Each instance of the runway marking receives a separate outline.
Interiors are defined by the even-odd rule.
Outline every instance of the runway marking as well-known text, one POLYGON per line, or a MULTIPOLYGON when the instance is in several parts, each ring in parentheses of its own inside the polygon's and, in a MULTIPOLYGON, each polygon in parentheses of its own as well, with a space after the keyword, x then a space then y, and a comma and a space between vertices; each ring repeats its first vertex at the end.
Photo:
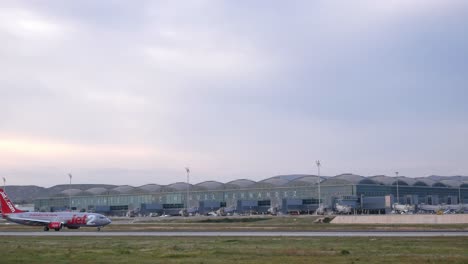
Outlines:
POLYGON ((18 236, 41 237, 66 237, 73 236, 78 237, 82 236, 87 237, 118 237, 123 236, 142 237, 146 236, 153 237, 447 237, 468 236, 468 232, 457 231, 453 232, 436 231, 432 232, 423 231, 419 232, 396 232, 388 231, 380 232, 358 231, 336 232, 253 232, 171 232, 65 232, 45 232, 0 232, 0 236, 18 236))

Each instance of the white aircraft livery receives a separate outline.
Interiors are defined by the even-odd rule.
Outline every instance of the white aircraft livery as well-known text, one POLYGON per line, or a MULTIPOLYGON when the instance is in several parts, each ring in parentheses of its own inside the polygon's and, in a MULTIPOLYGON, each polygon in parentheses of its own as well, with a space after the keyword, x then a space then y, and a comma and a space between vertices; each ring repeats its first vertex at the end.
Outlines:
POLYGON ((99 231, 101 227, 103 227, 111 223, 111 220, 103 215, 94 213, 55 212, 26 212, 16 208, 7 196, 3 189, 0 189, 0 201, 2 217, 9 221, 20 224, 35 226, 43 226, 45 231, 49 231, 49 229, 54 229, 55 231, 59 231, 66 226, 69 229, 77 229, 81 227, 96 227, 99 231))

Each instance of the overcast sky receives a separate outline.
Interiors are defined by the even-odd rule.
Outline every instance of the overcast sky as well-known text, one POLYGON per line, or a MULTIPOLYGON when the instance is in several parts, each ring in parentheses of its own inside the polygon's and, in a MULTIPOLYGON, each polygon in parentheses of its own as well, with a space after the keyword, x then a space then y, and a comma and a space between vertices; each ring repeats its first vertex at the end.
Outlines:
POLYGON ((348 172, 363 175, 393 175, 395 171, 410 177, 437 175, 468 175, 468 0, 271 1, 82 1, 1 1, 0 5, 0 176, 7 178, 7 184, 51 186, 68 182, 67 172, 73 173, 73 183, 99 183, 141 185, 148 183, 165 184, 185 180, 185 166, 192 167, 191 181, 217 180, 225 182, 238 178, 257 180, 280 174, 316 173, 315 160, 322 159, 322 175, 334 175, 348 172))

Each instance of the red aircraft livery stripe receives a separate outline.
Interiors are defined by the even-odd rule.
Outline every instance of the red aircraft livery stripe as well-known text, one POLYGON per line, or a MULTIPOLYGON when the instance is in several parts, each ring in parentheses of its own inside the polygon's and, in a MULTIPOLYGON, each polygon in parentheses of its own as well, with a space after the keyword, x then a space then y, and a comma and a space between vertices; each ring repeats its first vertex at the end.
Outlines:
POLYGON ((84 217, 78 217, 80 216, 73 215, 72 219, 67 221, 67 224, 70 225, 75 225, 86 224, 87 222, 87 215, 82 216, 84 217))

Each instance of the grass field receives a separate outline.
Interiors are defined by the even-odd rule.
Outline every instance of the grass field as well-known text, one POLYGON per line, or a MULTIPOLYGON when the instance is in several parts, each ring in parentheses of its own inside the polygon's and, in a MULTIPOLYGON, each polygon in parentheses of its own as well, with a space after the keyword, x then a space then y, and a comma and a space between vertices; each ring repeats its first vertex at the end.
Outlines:
POLYGON ((271 238, 201 238, 192 237, 188 238, 120 237, 42 237, 38 238, 28 237, 2 237, 0 242, 1 252, 0 263, 118 263, 275 263, 452 263, 468 263, 468 238, 463 237, 411 238, 287 238, 283 237, 271 238))

